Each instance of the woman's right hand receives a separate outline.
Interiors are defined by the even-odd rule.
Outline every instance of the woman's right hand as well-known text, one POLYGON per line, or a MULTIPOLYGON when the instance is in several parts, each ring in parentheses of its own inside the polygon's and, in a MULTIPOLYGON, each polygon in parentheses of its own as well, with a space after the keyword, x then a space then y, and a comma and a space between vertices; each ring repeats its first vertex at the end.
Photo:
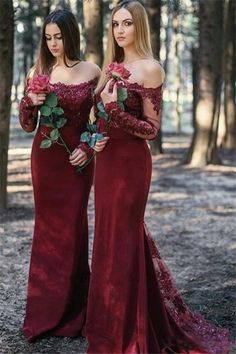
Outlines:
POLYGON ((46 93, 34 93, 32 91, 28 92, 27 96, 31 99, 34 106, 39 106, 43 104, 46 98, 46 93))
POLYGON ((98 140, 93 148, 96 152, 101 152, 105 147, 109 139, 109 137, 105 137, 101 140, 98 140))

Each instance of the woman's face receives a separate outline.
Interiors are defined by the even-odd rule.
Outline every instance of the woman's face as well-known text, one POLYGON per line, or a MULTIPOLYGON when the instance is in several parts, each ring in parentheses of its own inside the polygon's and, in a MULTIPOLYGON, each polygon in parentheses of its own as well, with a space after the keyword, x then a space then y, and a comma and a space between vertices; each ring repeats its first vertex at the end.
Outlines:
POLYGON ((132 16, 130 12, 124 8, 122 8, 116 12, 113 17, 112 23, 113 29, 113 35, 119 47, 125 48, 134 45, 134 26, 132 16))
POLYGON ((46 25, 45 30, 45 36, 47 44, 49 50, 55 58, 62 57, 63 57, 64 53, 64 48, 61 31, 60 30, 58 26, 54 23, 50 23, 46 25))

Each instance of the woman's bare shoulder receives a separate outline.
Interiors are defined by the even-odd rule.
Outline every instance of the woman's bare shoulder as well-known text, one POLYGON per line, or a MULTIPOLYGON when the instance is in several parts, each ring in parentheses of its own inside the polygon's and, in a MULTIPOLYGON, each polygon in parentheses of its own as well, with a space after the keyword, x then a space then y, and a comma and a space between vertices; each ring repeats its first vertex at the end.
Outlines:
POLYGON ((99 78, 101 73, 101 68, 100 70, 99 66, 94 63, 87 61, 81 61, 80 65, 80 69, 88 71, 88 72, 91 76, 91 79, 95 78, 99 78))
POLYGON ((163 68, 160 63, 156 60, 151 58, 152 59, 149 59, 145 60, 145 63, 143 63, 143 70, 144 80, 143 80, 145 88, 146 87, 158 87, 163 84, 165 77, 165 73, 163 68))

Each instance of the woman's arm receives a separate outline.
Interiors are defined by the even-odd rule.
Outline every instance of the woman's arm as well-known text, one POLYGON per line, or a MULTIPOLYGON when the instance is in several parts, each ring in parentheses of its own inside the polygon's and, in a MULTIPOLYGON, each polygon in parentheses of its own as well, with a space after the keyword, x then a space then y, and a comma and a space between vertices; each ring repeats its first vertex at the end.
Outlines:
POLYGON ((102 96, 106 112, 117 125, 128 133, 135 135, 141 138, 150 140, 155 138, 160 128, 160 113, 162 98, 164 72, 159 63, 152 63, 148 70, 144 84, 140 88, 140 92, 143 102, 143 120, 138 119, 134 116, 122 110, 117 103, 117 92, 116 85, 114 85, 113 92, 109 94, 109 84, 107 84, 101 96, 102 96))
POLYGON ((30 132, 34 131, 37 125, 38 113, 38 107, 34 105, 32 99, 27 95, 26 95, 21 99, 20 103, 19 112, 19 119, 21 126, 26 132, 30 132))

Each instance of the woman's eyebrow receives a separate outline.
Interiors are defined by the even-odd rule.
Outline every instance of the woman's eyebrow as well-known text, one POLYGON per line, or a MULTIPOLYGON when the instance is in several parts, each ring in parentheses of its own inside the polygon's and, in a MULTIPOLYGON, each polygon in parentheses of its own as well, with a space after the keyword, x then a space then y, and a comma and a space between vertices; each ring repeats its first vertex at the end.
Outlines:
MULTIPOLYGON (((55 33, 57 34, 53 34, 53 36, 57 35, 61 35, 61 33, 55 33)), ((44 33, 46 34, 44 35, 51 36, 51 34, 44 33)))
MULTIPOLYGON (((122 22, 129 20, 133 21, 132 20, 131 18, 126 18, 128 19, 124 19, 122 22)), ((119 22, 116 20, 112 20, 112 22, 117 22, 115 23, 119 22)))

